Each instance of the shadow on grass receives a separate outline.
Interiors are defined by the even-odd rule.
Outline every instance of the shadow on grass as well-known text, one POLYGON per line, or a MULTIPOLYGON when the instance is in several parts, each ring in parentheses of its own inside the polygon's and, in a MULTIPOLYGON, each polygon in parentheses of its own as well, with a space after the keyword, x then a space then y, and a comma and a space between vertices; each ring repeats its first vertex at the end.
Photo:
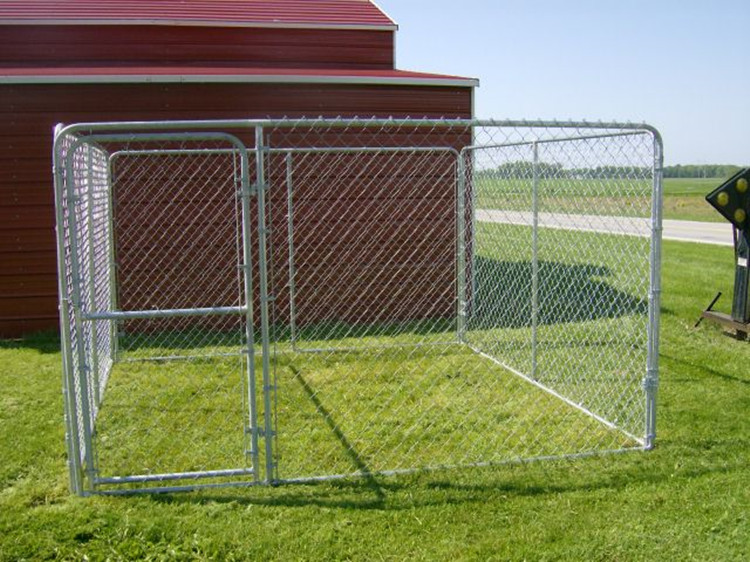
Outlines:
POLYGON ((290 366, 295 378, 300 384, 308 397, 314 404, 318 413, 322 416, 324 420, 344 449, 345 452, 360 473, 366 487, 368 488, 375 494, 376 502, 381 503, 385 500, 385 495, 378 481, 369 468, 339 427, 335 422, 329 410, 324 406, 316 392, 309 383, 294 366, 290 366))
POLYGON ((42 353, 59 353, 61 344, 59 334, 51 331, 45 331, 29 335, 22 338, 14 339, 0 339, 0 349, 32 349, 42 353))
POLYGON ((709 375, 723 379, 727 381, 738 383, 745 385, 750 385, 750 379, 743 378, 733 375, 725 373, 704 365, 697 366, 694 364, 677 357, 662 353, 661 352, 660 357, 677 364, 692 369, 698 369, 709 374, 709 375))
MULTIPOLYGON (((634 314, 645 315, 648 309, 648 302, 616 288, 608 281, 614 275, 607 266, 592 264, 577 264, 543 261, 539 263, 539 325, 556 325, 616 318, 634 314)), ((478 255, 474 263, 473 278, 468 280, 474 294, 470 295, 468 329, 526 328, 532 325, 532 263, 528 261, 503 261, 478 255)), ((350 323, 334 320, 296 325, 297 341, 330 341, 361 338, 386 338, 400 336, 427 336, 443 334, 450 339, 457 329, 456 317, 409 318, 408 316, 388 322, 366 323, 350 323)), ((121 340, 121 349, 129 351, 147 350, 151 348, 180 350, 213 347, 242 348, 243 320, 238 317, 221 330, 212 329, 201 319, 196 319, 194 324, 187 325, 180 319, 179 329, 155 330, 148 332, 131 332, 121 340)), ((275 343, 291 342, 291 330, 288 323, 278 322, 271 329, 275 343)), ((455 292, 450 286, 445 292, 447 298, 454 298, 455 292)), ((255 341, 260 343, 260 333, 256 330, 255 341)))
MULTIPOLYGON (((620 317, 635 314, 645 315, 648 310, 647 300, 635 297, 612 286, 607 280, 613 275, 610 269, 602 265, 586 264, 568 264, 541 260, 538 267, 539 325, 549 325, 582 322, 620 317)), ((531 327, 532 321, 532 283, 533 267, 530 261, 507 262, 479 256, 475 262, 473 306, 468 322, 470 329, 519 328, 531 327)))

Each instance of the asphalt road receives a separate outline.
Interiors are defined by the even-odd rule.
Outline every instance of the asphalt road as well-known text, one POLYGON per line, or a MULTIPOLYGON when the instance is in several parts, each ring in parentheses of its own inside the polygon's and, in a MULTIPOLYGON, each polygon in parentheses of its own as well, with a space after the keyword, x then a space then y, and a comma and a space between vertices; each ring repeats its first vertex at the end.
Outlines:
MULTIPOLYGON (((539 227, 594 232, 603 232, 646 237, 650 236, 650 223, 648 219, 615 216, 587 215, 571 215, 552 213, 539 213, 538 221, 539 227)), ((731 224, 673 220, 663 220, 663 239, 719 245, 732 246, 733 242, 731 224)), ((482 209, 478 209, 475 216, 479 221, 509 224, 532 225, 532 213, 526 212, 482 209)))

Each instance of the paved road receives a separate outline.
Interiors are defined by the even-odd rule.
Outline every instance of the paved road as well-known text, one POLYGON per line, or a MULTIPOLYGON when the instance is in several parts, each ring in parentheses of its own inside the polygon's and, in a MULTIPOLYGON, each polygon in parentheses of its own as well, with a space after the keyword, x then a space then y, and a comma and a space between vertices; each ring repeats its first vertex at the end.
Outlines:
MULTIPOLYGON (((551 213, 539 213, 539 226, 547 228, 596 232, 604 232, 646 237, 650 236, 650 220, 615 216, 585 215, 570 215, 551 213)), ((663 220, 663 239, 732 246, 733 242, 731 224, 672 220, 663 220)), ((528 212, 477 209, 477 220, 509 224, 532 225, 532 214, 528 212)))
POLYGON ((733 246, 733 242, 732 225, 727 222, 714 223, 691 221, 669 220, 663 220, 663 238, 667 239, 696 242, 710 244, 733 246))

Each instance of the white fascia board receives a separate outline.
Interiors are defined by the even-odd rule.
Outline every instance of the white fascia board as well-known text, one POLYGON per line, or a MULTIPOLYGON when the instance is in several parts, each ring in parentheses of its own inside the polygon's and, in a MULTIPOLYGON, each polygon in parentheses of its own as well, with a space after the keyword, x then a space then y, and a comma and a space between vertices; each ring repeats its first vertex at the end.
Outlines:
POLYGON ((370 0, 371 5, 372 4, 393 23, 393 28, 394 30, 398 30, 398 24, 395 19, 390 16, 379 4, 376 0, 370 0))
POLYGON ((478 87, 479 81, 475 79, 437 78, 395 77, 329 76, 285 75, 202 75, 198 74, 182 75, 121 74, 89 75, 30 75, 26 76, 4 75, 0 72, 0 84, 118 84, 141 83, 253 83, 302 84, 389 85, 438 86, 449 87, 478 87))
POLYGON ((383 25, 321 23, 287 22, 252 22, 205 20, 142 19, 56 19, 40 18, 38 19, 0 19, 0 25, 26 25, 63 26, 67 25, 116 26, 130 25, 208 27, 266 28, 285 29, 330 29, 384 31, 396 31, 399 27, 395 24, 383 25))

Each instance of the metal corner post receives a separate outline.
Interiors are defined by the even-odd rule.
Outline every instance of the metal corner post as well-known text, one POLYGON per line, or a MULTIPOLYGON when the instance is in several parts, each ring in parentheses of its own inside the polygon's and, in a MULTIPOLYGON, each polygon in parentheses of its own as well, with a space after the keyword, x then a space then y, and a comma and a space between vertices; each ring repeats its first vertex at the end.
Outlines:
MULTIPOLYGON (((477 272, 478 268, 477 233, 477 226, 478 222, 477 215, 478 198, 476 180, 474 176, 476 169, 476 151, 472 149, 466 152, 470 159, 469 167, 471 171, 471 178, 467 183, 467 187, 470 195, 468 204, 470 205, 469 212, 468 239, 468 250, 470 258, 468 266, 469 270, 470 304, 467 311, 467 316, 472 317, 476 312, 478 288, 477 272)), ((474 127, 472 127, 472 146, 474 143, 474 127)))
POLYGON ((269 309, 268 305, 271 298, 269 294, 268 279, 268 249, 266 217, 266 203, 265 199, 266 181, 265 165, 266 149, 263 137, 264 130, 263 126, 259 125, 255 128, 256 152, 256 189, 258 205, 258 226, 260 303, 261 323, 262 371, 264 410, 264 432, 266 483, 271 484, 274 478, 273 436, 271 401, 272 386, 270 380, 270 340, 269 309))
MULTIPOLYGON (((72 319, 75 326, 76 336, 76 352, 78 360, 78 375, 80 391, 81 415, 84 446, 85 470, 89 478, 89 483, 93 488, 95 480, 95 460, 93 452, 93 432, 90 400, 89 375, 91 368, 86 359, 86 354, 84 349, 81 286, 77 227, 75 181, 73 169, 73 160, 75 156, 75 152, 83 143, 74 143, 71 152, 66 155, 66 175, 68 226, 70 237, 70 254, 72 289, 70 301, 72 305, 72 319)), ((85 494, 86 490, 82 489, 80 493, 85 494)))
POLYGON ((650 255, 649 265, 650 269, 650 283, 648 305, 648 321, 647 370, 643 384, 645 392, 645 434, 644 447, 651 450, 654 446, 656 433, 656 423, 657 397, 659 382, 659 340, 660 318, 661 282, 662 201, 663 149, 661 137, 657 132, 653 131, 652 136, 654 144, 654 163, 652 197, 650 255))
POLYGON ((61 137, 62 124, 58 124, 54 130, 53 157, 53 170, 55 193, 55 200, 58 273, 59 314, 61 340, 61 351, 63 371, 62 382, 62 390, 64 405, 65 439, 68 457, 67 461, 69 473, 71 491, 78 495, 83 495, 83 479, 80 467, 80 446, 78 435, 74 376, 72 358, 72 346, 69 319, 70 320, 69 300, 67 294, 66 275, 64 213, 65 167, 62 161, 63 157, 58 143, 61 137))
POLYGON ((532 202, 532 267, 531 290, 531 326, 532 330, 531 339, 531 378, 537 381, 538 375, 538 335, 539 313, 539 262, 538 249, 539 243, 538 239, 539 225, 539 203, 538 199, 539 189, 539 165, 538 142, 532 143, 533 157, 532 202))

